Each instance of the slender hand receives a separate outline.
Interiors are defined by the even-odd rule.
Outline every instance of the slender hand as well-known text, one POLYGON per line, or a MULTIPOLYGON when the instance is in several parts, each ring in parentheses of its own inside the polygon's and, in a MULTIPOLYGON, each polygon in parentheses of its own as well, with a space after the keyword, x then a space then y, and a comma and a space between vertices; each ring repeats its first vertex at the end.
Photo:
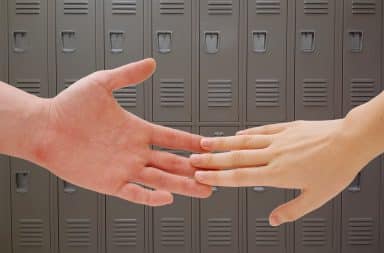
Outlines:
POLYGON ((127 85, 140 83, 149 77, 155 69, 155 63, 151 58, 115 69, 96 72, 80 80, 52 99, 42 99, 32 96, 5 84, 0 84, 0 152, 22 158, 37 163, 63 179, 85 188, 109 195, 113 195, 133 202, 155 206, 172 203, 173 199, 170 192, 197 197, 208 197, 211 192, 210 187, 198 183, 192 178, 196 169, 190 165, 188 159, 164 152, 152 150, 150 145, 200 152, 200 137, 190 134, 149 123, 123 110, 113 98, 112 91, 127 85), (157 190, 151 190, 140 186, 141 184, 157 190))
POLYGON ((349 113, 345 119, 325 121, 300 121, 263 126, 239 132, 237 136, 220 138, 203 138, 200 145, 207 151, 231 151, 226 153, 191 155, 191 164, 197 167, 214 170, 225 168, 229 169, 218 171, 198 171, 195 176, 198 181, 205 184, 220 186, 261 186, 296 189, 301 190, 301 195, 295 199, 275 209, 270 216, 270 223, 275 226, 293 221, 318 208, 331 199, 348 186, 361 169, 371 160, 384 151, 384 132, 382 127, 384 122, 384 93, 368 103, 356 108, 349 113))

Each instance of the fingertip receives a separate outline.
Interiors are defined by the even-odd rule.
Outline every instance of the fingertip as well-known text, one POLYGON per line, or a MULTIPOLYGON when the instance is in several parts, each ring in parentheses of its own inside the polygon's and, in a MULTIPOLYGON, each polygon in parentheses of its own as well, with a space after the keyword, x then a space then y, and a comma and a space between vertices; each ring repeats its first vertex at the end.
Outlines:
POLYGON ((169 192, 167 191, 159 190, 157 191, 158 195, 157 200, 159 200, 152 204, 152 206, 158 206, 171 205, 173 203, 174 199, 173 195, 169 192))
POLYGON ((144 62, 148 64, 151 68, 152 69, 152 73, 155 72, 155 71, 157 67, 157 63, 155 59, 153 58, 147 58, 143 60, 144 62))
POLYGON ((245 133, 245 131, 243 130, 239 130, 241 131, 237 131, 236 134, 237 135, 244 135, 245 133))
POLYGON ((212 187, 205 185, 202 186, 205 187, 201 190, 201 194, 200 198, 209 198, 212 194, 212 187))
POLYGON ((281 225, 283 223, 280 218, 277 214, 272 214, 269 219, 270 224, 272 227, 276 227, 281 225))

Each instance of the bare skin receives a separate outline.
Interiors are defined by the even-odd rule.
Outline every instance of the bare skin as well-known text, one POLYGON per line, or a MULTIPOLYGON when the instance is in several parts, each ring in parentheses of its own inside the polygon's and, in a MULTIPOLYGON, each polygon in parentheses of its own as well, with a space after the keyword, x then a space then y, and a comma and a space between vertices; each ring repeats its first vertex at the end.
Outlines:
POLYGON ((54 98, 50 99, 40 99, 0 82, 0 152, 31 161, 46 168, 59 177, 82 187, 102 193, 115 196, 136 203, 157 206, 173 203, 173 193, 197 197, 208 197, 211 193, 211 188, 196 182, 193 178, 196 168, 190 165, 188 159, 164 152, 152 150, 151 145, 197 152, 201 152, 199 136, 152 124, 141 119, 122 109, 113 97, 112 91, 126 86, 141 83, 155 71, 155 63, 151 58, 115 69, 96 72, 80 80, 54 98), (151 190, 140 185, 156 189, 151 190))
POLYGON ((324 121, 300 121, 270 125, 245 130, 238 132, 237 136, 217 138, 202 138, 201 147, 208 151, 228 151, 223 153, 194 155, 191 156, 191 165, 205 169, 210 169, 211 171, 196 171, 195 178, 201 183, 218 186, 236 187, 241 186, 261 186, 301 190, 301 194, 295 199, 276 208, 270 215, 270 224, 275 226, 294 221, 322 206, 348 186, 363 167, 384 151, 384 132, 382 128, 384 121, 384 94, 381 94, 368 103, 354 109, 343 119, 324 121))

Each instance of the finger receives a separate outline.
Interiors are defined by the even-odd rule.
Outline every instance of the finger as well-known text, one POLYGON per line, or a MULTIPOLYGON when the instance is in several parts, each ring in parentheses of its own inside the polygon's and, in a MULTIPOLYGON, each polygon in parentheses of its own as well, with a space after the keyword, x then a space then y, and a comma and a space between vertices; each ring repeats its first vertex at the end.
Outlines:
POLYGON ((151 140, 154 145, 168 148, 173 149, 190 151, 195 152, 203 152, 200 145, 201 136, 170 128, 158 125, 152 124, 152 131, 151 140))
POLYGON ((156 63, 153 59, 150 58, 135 62, 113 69, 108 71, 111 79, 110 82, 105 82, 105 87, 110 91, 116 90, 125 87, 125 86, 138 84, 146 80, 152 75, 156 68, 156 63))
POLYGON ((155 150, 151 152, 151 156, 150 158, 149 165, 177 175, 189 177, 193 177, 194 174, 196 170, 196 168, 191 165, 188 158, 176 155, 171 153, 159 151, 155 150))
POLYGON ((285 223, 289 222, 293 222, 318 208, 323 204, 319 200, 320 198, 308 192, 303 191, 298 197, 280 206, 273 211, 272 212, 269 219, 271 226, 278 226, 285 223))
POLYGON ((209 154, 195 154, 191 155, 190 160, 191 164, 196 167, 200 168, 209 169, 237 168, 248 167, 254 167, 268 164, 272 160, 272 155, 270 151, 266 149, 262 149, 258 150, 247 150, 227 152, 223 153, 209 154))
POLYGON ((211 187, 204 185, 199 183, 193 179, 176 175, 171 174, 153 167, 144 167, 137 178, 138 182, 142 183, 148 186, 159 190, 163 190, 182 195, 201 198, 208 198, 211 194, 211 187))
POLYGON ((281 123, 266 125, 248 129, 239 131, 235 134, 240 135, 270 135, 278 133, 284 130, 289 126, 290 126, 291 122, 284 122, 286 123, 281 123))
POLYGON ((240 136, 221 137, 209 138, 203 138, 201 141, 201 147, 208 151, 225 151, 234 150, 255 149, 259 149, 268 147, 272 143, 272 139, 270 136, 258 135, 244 135, 240 136))
POLYGON ((266 186, 271 187, 276 187, 280 188, 280 183, 278 182, 276 172, 268 166, 261 166, 263 167, 245 168, 232 170, 214 171, 197 171, 195 174, 195 179, 199 182, 203 184, 215 186, 234 187, 266 186))
POLYGON ((169 192, 156 190, 152 191, 153 190, 146 189, 136 184, 131 183, 127 183, 122 187, 116 195, 116 197, 133 202, 133 203, 146 205, 153 206, 161 206, 171 204, 173 201, 173 196, 169 192))

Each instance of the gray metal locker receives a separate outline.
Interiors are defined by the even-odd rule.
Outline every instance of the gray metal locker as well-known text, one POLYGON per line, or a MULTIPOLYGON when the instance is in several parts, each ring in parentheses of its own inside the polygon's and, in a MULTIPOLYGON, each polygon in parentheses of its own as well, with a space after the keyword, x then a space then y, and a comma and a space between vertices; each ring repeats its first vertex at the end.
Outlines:
MULTIPOLYGON (((105 35, 104 39, 105 47, 105 68, 108 69, 114 68, 143 58, 144 36, 143 27, 144 17, 143 19, 144 1, 129 1, 107 0, 104 3, 104 19, 105 35)), ((144 118, 144 103, 145 105, 144 89, 144 85, 137 85, 123 88, 114 92, 115 97, 122 107, 131 112, 143 118, 144 118)))
POLYGON ((124 200, 106 196, 106 253, 124 253, 128 252, 133 253, 145 253, 145 207, 141 205, 136 205, 124 200))
POLYGON ((248 0, 248 27, 247 82, 247 121, 262 122, 274 122, 287 120, 287 46, 287 20, 288 15, 287 0, 270 1, 256 0, 248 0))
POLYGON ((287 191, 276 189, 261 187, 253 187, 247 189, 246 205, 247 207, 247 224, 246 222, 247 229, 246 231, 247 235, 247 252, 250 253, 258 252, 269 253, 285 253, 289 252, 287 247, 289 238, 287 224, 279 227, 271 227, 269 224, 269 216, 272 210, 288 200, 287 191))
POLYGON ((239 19, 239 0, 230 0, 226 1, 212 0, 201 0, 200 3, 200 121, 205 122, 235 122, 239 120, 239 61, 238 57, 239 19))
POLYGON ((153 56, 158 62, 158 67, 153 79, 153 120, 159 122, 192 122, 192 96, 192 78, 191 74, 192 56, 192 24, 191 20, 192 16, 192 1, 186 0, 173 0, 169 1, 157 0, 152 0, 152 38, 153 56))
POLYGON ((365 252, 376 253, 382 252, 380 250, 379 228, 380 224, 379 222, 383 213, 380 209, 380 197, 382 193, 380 184, 381 178, 381 164, 380 159, 376 159, 367 166, 343 193, 342 198, 342 252, 355 253, 365 252))
POLYGON ((0 252, 11 253, 11 246, 12 242, 11 237, 11 194, 10 190, 11 188, 10 183, 11 173, 10 169, 9 158, 5 156, 0 155, 0 200, 2 201, 0 207, 0 242, 1 240, 0 248, 0 252))
MULTIPOLYGON (((200 253, 234 253, 239 252, 240 237, 240 203, 239 199, 241 191, 237 188, 223 188, 215 187, 212 197, 200 201, 200 253)), ((236 127, 200 127, 200 134, 204 136, 225 136, 234 135, 238 128, 236 127)))
MULTIPOLYGON (((192 198, 184 196, 174 195, 174 203, 168 206, 153 208, 153 218, 152 237, 153 253, 191 253, 192 251, 192 202, 192 198)), ((160 150, 171 152, 177 155, 184 156, 190 155, 184 151, 178 151, 163 149, 160 150)), ((191 133, 191 127, 170 126, 170 127, 191 133)))
POLYGON ((58 92, 63 90, 75 82, 80 78, 96 70, 96 55, 95 18, 95 0, 56 0, 56 39, 57 75, 57 88, 58 92))
POLYGON ((48 171, 41 168, 26 161, 15 159, 11 159, 11 177, 12 221, 12 229, 13 253, 51 253, 51 243, 50 216, 51 212, 50 207, 50 193, 50 175, 48 171))
POLYGON ((295 82, 295 110, 296 118, 301 119, 330 119, 335 117, 336 105, 334 101, 335 81, 334 83, 335 55, 335 8, 336 0, 324 1, 314 1, 296 0, 296 37, 295 82))
POLYGON ((94 253, 98 252, 98 226, 98 194, 78 187, 59 179, 58 194, 59 231, 59 252, 72 253, 94 253))

